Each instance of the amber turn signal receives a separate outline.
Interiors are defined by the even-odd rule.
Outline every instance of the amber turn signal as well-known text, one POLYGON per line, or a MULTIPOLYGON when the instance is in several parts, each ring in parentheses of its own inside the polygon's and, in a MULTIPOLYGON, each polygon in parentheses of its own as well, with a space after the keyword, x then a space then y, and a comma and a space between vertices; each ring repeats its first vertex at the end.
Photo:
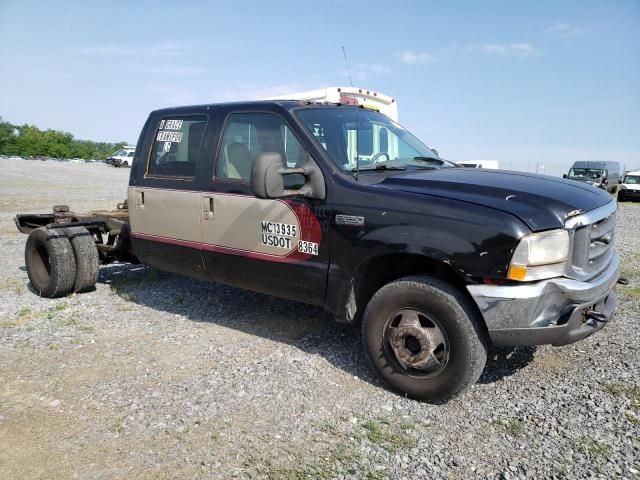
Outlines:
POLYGON ((508 271, 507 278, 511 280, 522 281, 526 278, 527 270, 527 266, 517 265, 511 265, 508 271))

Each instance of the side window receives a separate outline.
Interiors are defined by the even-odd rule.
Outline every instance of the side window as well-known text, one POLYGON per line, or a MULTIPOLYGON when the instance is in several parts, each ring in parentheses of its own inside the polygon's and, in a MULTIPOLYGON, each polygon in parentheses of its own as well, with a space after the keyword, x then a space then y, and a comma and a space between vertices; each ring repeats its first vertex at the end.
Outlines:
MULTIPOLYGON (((275 152, 281 155, 284 167, 292 168, 306 163, 307 155, 303 147, 284 121, 276 115, 264 113, 234 113, 228 117, 224 130, 216 168, 216 177, 239 180, 249 182, 253 162, 260 154, 268 152, 275 152)), ((289 189, 301 185, 304 181, 301 175, 287 175, 285 179, 285 184, 289 189)))
POLYGON ((207 120, 205 115, 197 116, 175 116, 163 118, 160 122, 152 148, 147 170, 148 175, 157 176, 180 177, 195 177, 196 163, 207 120))

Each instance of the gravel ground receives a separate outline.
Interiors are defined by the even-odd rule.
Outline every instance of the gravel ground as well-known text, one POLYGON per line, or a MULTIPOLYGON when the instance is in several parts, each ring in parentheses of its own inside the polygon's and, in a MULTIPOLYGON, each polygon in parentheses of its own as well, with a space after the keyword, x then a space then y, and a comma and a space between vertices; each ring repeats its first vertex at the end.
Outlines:
POLYGON ((26 236, 16 232, 11 219, 16 212, 47 212, 54 203, 67 203, 79 211, 112 207, 124 198, 129 171, 104 165, 0 160, 0 478, 430 478, 640 478, 640 364, 638 322, 640 315, 640 204, 621 204, 616 242, 630 285, 619 287, 620 301, 615 320, 598 334, 571 346, 494 350, 481 380, 464 397, 440 407, 406 399, 389 391, 375 379, 364 357, 356 328, 330 323, 320 309, 211 283, 205 283, 132 265, 103 266, 96 291, 54 300, 41 299, 29 290, 23 255, 26 236))

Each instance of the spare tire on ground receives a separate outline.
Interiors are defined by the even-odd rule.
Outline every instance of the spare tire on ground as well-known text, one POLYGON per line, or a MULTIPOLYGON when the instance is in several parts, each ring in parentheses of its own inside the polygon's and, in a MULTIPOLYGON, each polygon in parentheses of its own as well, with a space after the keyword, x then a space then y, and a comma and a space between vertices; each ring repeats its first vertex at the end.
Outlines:
POLYGON ((73 249, 76 264, 75 279, 72 291, 76 293, 86 292, 94 289, 99 273, 99 256, 92 234, 84 227, 78 226, 61 229, 69 240, 73 249))
POLYGON ((76 274, 76 264, 74 252, 70 242, 63 232, 48 229, 41 227, 30 232, 25 246, 25 261, 30 282, 35 291, 41 296, 51 298, 63 296, 69 293, 74 285, 76 274))

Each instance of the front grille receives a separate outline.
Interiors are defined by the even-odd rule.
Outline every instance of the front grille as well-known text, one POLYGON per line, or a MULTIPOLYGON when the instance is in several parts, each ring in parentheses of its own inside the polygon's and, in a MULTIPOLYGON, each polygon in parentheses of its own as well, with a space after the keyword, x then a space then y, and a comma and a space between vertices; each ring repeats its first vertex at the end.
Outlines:
POLYGON ((604 218, 593 219, 593 223, 578 226, 572 232, 572 250, 570 256, 567 275, 572 278, 583 280, 591 278, 596 275, 608 265, 614 253, 614 237, 616 221, 616 216, 615 211, 604 218))

